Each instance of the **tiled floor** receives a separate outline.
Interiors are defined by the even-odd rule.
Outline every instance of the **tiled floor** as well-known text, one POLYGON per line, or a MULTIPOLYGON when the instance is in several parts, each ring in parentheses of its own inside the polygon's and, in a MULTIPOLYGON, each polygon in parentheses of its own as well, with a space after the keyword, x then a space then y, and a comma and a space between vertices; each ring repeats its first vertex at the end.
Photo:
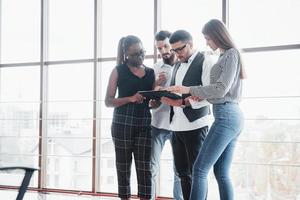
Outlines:
MULTIPOLYGON (((105 197, 81 195, 77 195, 61 194, 53 193, 47 194, 43 194, 41 193, 28 191, 25 195, 23 200, 116 200, 119 198, 113 197, 105 197)), ((17 191, 7 190, 0 190, 0 200, 15 200, 17 195, 17 191)))

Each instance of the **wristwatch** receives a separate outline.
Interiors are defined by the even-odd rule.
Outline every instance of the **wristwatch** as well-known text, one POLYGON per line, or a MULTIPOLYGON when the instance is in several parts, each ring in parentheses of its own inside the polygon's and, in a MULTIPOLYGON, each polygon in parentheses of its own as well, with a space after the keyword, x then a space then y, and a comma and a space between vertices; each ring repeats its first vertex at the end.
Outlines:
POLYGON ((180 107, 183 108, 187 107, 186 106, 185 101, 186 100, 182 99, 182 103, 180 107))

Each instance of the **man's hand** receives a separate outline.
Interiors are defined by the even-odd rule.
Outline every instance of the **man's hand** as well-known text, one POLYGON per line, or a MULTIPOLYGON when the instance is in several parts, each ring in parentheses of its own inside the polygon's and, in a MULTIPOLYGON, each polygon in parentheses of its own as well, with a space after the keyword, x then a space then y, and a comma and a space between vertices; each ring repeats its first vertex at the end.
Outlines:
POLYGON ((154 85, 159 86, 161 86, 165 84, 167 79, 166 78, 166 72, 161 72, 157 75, 156 84, 154 85))
POLYGON ((159 107, 161 104, 161 102, 156 100, 150 100, 149 103, 150 108, 154 108, 154 109, 159 107))

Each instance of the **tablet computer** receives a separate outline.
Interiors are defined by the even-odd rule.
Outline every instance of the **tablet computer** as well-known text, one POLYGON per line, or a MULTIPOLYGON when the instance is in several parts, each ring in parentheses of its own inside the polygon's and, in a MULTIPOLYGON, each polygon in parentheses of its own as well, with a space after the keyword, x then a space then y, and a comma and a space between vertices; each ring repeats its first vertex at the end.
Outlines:
POLYGON ((166 90, 160 90, 158 91, 152 90, 148 91, 141 91, 137 92, 140 93, 140 94, 148 99, 160 100, 161 97, 167 97, 173 99, 182 99, 182 97, 181 96, 174 93, 172 93, 166 90))

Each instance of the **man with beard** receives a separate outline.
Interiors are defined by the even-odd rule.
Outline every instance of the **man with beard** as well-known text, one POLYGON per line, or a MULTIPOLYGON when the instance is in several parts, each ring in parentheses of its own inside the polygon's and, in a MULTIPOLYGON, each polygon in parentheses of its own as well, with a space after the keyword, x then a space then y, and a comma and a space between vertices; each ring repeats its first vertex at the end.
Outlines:
POLYGON ((114 107, 114 112, 112 121, 111 132, 115 149, 116 163, 118 182, 118 195, 122 200, 130 199, 131 194, 130 181, 132 158, 134 155, 137 176, 138 190, 138 195, 141 200, 151 199, 152 189, 150 164, 151 150, 151 115, 149 105, 149 101, 144 100, 143 96, 137 92, 141 90, 153 90, 155 79, 154 70, 143 65, 145 54, 142 43, 138 37, 130 35, 122 38, 119 42, 117 61, 117 65, 113 70, 110 77, 105 100, 106 106, 114 107), (118 89, 118 97, 115 96, 118 89))
MULTIPOLYGON (((159 173, 159 166, 161 153, 163 149, 164 145, 167 140, 171 141, 172 133, 170 127, 169 117, 170 113, 170 106, 164 104, 160 104, 159 107, 152 109, 152 119, 151 126, 152 130, 151 134, 152 138, 151 164, 152 180, 152 184, 153 198, 155 198, 156 189, 156 180, 159 173)), ((161 88, 165 88, 170 86, 171 77, 172 73, 172 67, 176 60, 175 54, 170 52, 171 47, 169 42, 170 32, 162 30, 155 34, 155 44, 160 54, 162 61, 158 62, 153 66, 156 77, 156 86, 159 86, 161 88)), ((182 195, 179 176, 174 175, 173 195, 175 200, 182 200, 182 195)))

